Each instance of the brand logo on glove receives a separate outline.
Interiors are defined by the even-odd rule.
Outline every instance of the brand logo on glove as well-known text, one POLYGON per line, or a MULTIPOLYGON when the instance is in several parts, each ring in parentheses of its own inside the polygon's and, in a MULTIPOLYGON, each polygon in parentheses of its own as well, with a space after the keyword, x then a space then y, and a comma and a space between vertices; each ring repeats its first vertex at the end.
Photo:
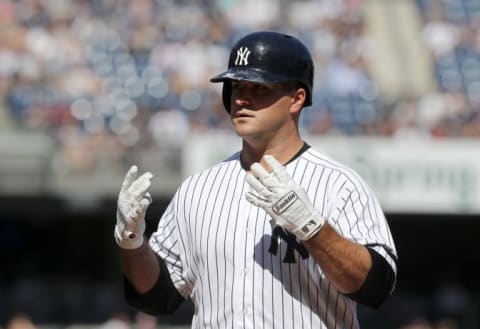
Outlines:
POLYGON ((279 215, 281 214, 293 204, 298 198, 297 194, 293 191, 290 191, 275 203, 272 208, 275 213, 275 214, 279 215))
POLYGON ((314 221, 312 220, 310 221, 304 225, 301 229, 303 232, 307 233, 311 231, 316 228, 318 224, 314 221))

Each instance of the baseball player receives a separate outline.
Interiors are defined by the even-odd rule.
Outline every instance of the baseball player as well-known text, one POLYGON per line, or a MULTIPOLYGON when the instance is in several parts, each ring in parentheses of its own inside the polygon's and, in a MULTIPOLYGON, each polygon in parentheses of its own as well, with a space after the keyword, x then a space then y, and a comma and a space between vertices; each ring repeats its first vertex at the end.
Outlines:
POLYGON ((120 250, 125 278, 125 295, 131 305, 147 313, 155 315, 172 313, 185 299, 190 298, 195 306, 191 328, 359 328, 356 305, 360 303, 375 308, 382 304, 394 289, 397 270, 397 255, 390 229, 377 199, 359 175, 351 169, 309 146, 299 134, 298 119, 305 107, 311 105, 314 67, 310 52, 297 38, 277 32, 261 31, 246 35, 237 42, 231 51, 227 70, 210 80, 223 83, 223 103, 237 134, 242 140, 242 149, 224 161, 191 176, 182 182, 161 218, 157 229, 147 242, 145 238, 145 214, 151 200, 148 190, 153 175, 148 172, 137 177, 138 168, 134 166, 129 170, 119 193, 117 219, 114 235, 120 250))

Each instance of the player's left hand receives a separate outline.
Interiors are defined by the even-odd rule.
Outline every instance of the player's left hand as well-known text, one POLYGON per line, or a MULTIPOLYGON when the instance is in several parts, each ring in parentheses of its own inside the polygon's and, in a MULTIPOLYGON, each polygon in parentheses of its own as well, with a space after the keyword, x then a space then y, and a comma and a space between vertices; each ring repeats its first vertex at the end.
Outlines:
POLYGON ((248 173, 246 179, 257 194, 250 192, 246 192, 246 199, 251 203, 264 209, 272 218, 276 224, 285 228, 302 240, 308 240, 323 227, 325 220, 313 206, 305 190, 292 180, 286 171, 285 167, 280 163, 271 155, 265 155, 264 158, 273 171, 270 173, 259 163, 252 164, 250 173, 248 173))

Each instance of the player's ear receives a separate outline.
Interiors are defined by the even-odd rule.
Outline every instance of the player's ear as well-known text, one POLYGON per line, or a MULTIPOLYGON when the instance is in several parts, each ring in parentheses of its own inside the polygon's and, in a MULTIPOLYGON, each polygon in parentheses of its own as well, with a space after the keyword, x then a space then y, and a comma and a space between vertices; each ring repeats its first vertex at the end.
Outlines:
POLYGON ((290 108, 290 113, 293 114, 299 114, 304 105, 304 104, 306 100, 306 91, 303 87, 299 87, 294 90, 292 98, 292 104, 290 108))

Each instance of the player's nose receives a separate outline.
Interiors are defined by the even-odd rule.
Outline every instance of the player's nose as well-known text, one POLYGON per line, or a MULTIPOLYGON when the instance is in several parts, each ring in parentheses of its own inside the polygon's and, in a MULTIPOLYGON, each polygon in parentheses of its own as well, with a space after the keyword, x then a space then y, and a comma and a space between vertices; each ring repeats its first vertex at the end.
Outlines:
POLYGON ((231 95, 233 105, 237 107, 245 107, 251 104, 251 99, 246 91, 238 91, 234 93, 231 95))
POLYGON ((234 101, 235 105, 243 107, 245 107, 245 106, 250 104, 250 100, 249 99, 244 97, 240 98, 238 98, 238 97, 234 99, 234 101))

